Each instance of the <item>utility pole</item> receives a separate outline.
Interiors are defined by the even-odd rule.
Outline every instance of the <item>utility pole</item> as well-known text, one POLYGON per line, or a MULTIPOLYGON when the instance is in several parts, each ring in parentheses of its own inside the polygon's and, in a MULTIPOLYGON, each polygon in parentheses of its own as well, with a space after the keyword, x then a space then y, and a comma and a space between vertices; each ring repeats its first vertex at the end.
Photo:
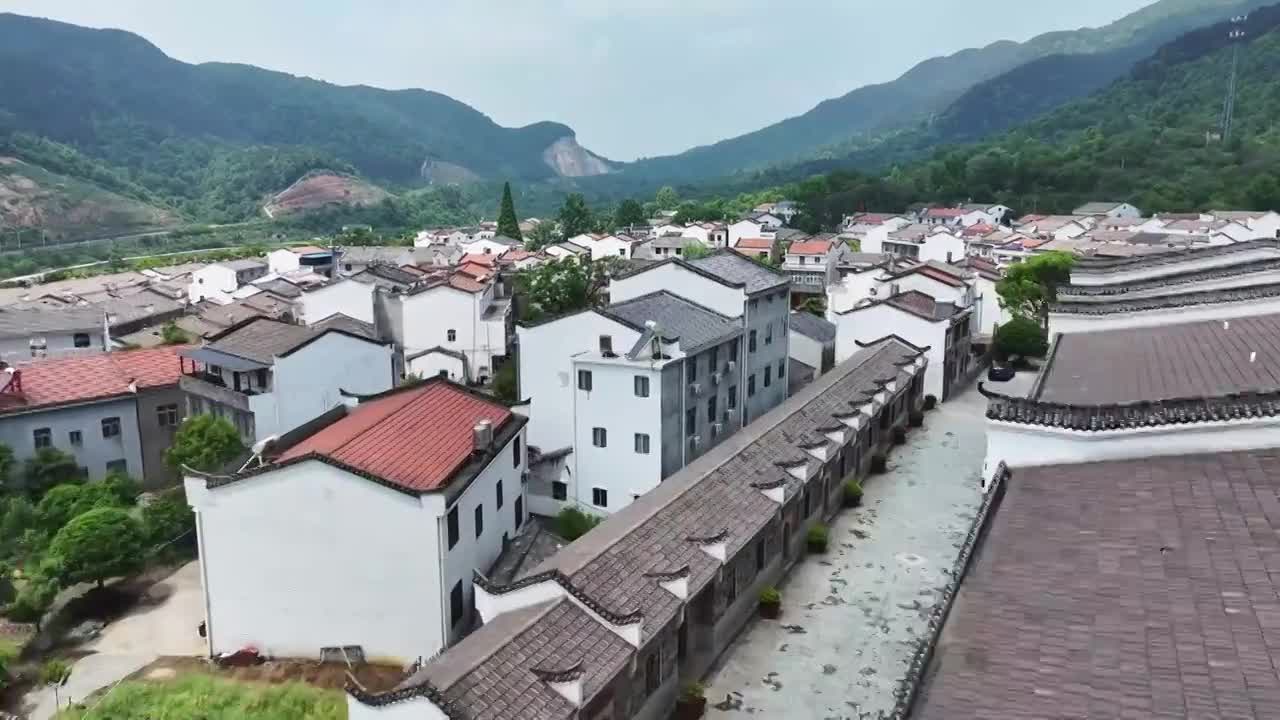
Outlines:
POLYGON ((1240 26, 1247 20, 1247 14, 1231 18, 1232 26, 1228 34, 1228 38, 1232 47, 1232 56, 1231 67, 1221 121, 1221 131, 1223 143, 1228 143, 1231 135, 1237 84, 1239 54, 1240 42, 1246 33, 1240 26))

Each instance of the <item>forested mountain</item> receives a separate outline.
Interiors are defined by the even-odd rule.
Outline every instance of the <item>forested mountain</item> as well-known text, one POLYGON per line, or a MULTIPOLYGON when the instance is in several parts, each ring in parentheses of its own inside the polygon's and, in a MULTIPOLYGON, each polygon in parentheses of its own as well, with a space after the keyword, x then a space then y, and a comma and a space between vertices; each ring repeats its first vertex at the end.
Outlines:
MULTIPOLYGON (((606 162, 577 148, 571 128, 550 121, 521 128, 503 128, 477 110, 441 94, 422 90, 389 91, 365 86, 344 87, 249 66, 215 63, 193 65, 176 61, 145 40, 128 32, 92 29, 10 14, 0 14, 0 152, 18 153, 35 148, 54 155, 79 155, 76 165, 98 165, 96 172, 161 198, 192 217, 227 220, 252 215, 263 197, 283 189, 309 171, 321 169, 359 174, 376 182, 407 185, 491 178, 548 179, 564 173, 608 170, 606 162), (45 140, 75 149, 52 148, 45 140)), ((46 155, 25 158, 39 163, 46 155)))
POLYGON ((621 176, 605 184, 615 185, 622 181, 689 182, 760 168, 799 162, 815 156, 840 157, 847 152, 838 146, 867 144, 876 135, 912 127, 937 114, 947 128, 926 142, 982 135, 984 123, 992 123, 995 117, 1008 116, 1009 122, 994 121, 987 130, 998 130, 1102 86, 1120 76, 1157 47, 1185 32, 1263 4, 1266 0, 1162 0, 1104 27, 1043 34, 1024 43, 1002 42, 922 62, 892 82, 862 87, 841 97, 825 101, 808 112, 748 134, 670 156, 642 160, 625 167, 621 176), (998 108, 985 104, 994 98, 1002 101, 998 108), (1045 80, 1061 84, 1038 85, 1045 80))
POLYGON ((983 143, 945 148, 926 160, 899 165, 879 174, 838 171, 783 188, 807 205, 810 225, 829 224, 857 208, 900 209, 913 202, 948 202, 990 198, 1023 211, 1065 212, 1084 201, 1098 199, 1130 201, 1146 211, 1187 211, 1217 207, 1280 208, 1280 82, 1280 4, 1255 10, 1240 27, 1246 33, 1239 45, 1239 77, 1232 135, 1226 140, 1217 135, 1234 52, 1227 37, 1234 26, 1224 23, 1188 33, 1137 65, 1127 76, 1102 90, 983 143))

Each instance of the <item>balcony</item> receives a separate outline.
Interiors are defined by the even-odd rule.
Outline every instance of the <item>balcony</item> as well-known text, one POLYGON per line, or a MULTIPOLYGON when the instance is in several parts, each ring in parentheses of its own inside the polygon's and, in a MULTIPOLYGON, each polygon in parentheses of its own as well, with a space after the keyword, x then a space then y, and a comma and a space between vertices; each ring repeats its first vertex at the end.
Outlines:
POLYGON ((182 391, 220 404, 246 412, 250 412, 249 396, 256 393, 243 392, 228 388, 220 376, 202 372, 197 372, 189 374, 185 374, 180 378, 179 385, 182 391))

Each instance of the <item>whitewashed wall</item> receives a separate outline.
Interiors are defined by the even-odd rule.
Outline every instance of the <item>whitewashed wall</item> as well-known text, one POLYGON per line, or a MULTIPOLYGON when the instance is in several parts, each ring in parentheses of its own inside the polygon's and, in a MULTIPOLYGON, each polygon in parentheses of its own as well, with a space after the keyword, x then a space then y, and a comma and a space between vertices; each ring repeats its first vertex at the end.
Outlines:
POLYGON ((837 325, 836 364, 841 363, 862 349, 856 342, 870 342, 893 334, 918 347, 929 347, 925 354, 928 362, 924 378, 923 392, 942 399, 944 383, 945 336, 948 326, 946 322, 930 322, 909 313, 884 304, 835 315, 834 321, 837 325))
POLYGON ((669 263, 628 277, 611 280, 609 287, 610 302, 622 302, 655 292, 665 290, 729 317, 741 317, 744 313, 746 298, 744 290, 727 286, 674 263, 669 263))
POLYGON ((314 323, 336 313, 342 313, 358 320, 370 323, 374 322, 373 301, 374 285, 347 279, 337 281, 312 291, 303 294, 297 301, 301 320, 306 324, 314 323))
POLYGON ((1259 300, 1198 306, 1182 307, 1125 313, 1112 313, 1101 315, 1092 315, 1068 313, 1049 313, 1049 333, 1072 333, 1159 326, 1209 320, 1227 320, 1235 318, 1274 314, 1280 311, 1280 297, 1259 300))
MULTIPOLYGON (((661 372, 651 363, 632 363, 602 360, 595 356, 594 360, 580 359, 575 363, 574 382, 577 368, 593 372, 593 389, 589 392, 573 388, 576 413, 574 453, 571 457, 576 469, 568 491, 579 503, 597 514, 612 513, 631 503, 634 495, 644 494, 658 485, 662 478, 662 389, 661 372), (640 398, 634 394, 634 380, 637 375, 649 378, 649 397, 640 398), (635 453, 634 436, 637 432, 649 435, 650 449, 648 454, 635 453), (601 448, 593 446, 593 430, 596 426, 607 430, 607 447, 601 448), (592 489, 598 487, 608 492, 608 506, 594 505, 592 489)), ((678 417, 683 423, 683 407, 678 417)))
POLYGON ((335 332, 329 332, 288 356, 276 360, 273 371, 274 417, 254 411, 258 438, 287 432, 315 418, 343 402, 340 390, 358 394, 374 394, 388 390, 394 385, 391 357, 393 352, 389 347, 335 332))

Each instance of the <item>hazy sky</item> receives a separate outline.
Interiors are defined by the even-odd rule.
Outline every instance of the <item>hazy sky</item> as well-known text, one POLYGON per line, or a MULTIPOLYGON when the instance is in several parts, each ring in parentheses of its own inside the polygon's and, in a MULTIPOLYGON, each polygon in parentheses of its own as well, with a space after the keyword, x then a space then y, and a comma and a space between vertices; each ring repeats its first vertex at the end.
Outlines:
POLYGON ((143 35, 171 56, 189 62, 217 61, 242 62, 343 84, 366 84, 389 88, 420 87, 442 92, 476 107, 506 126, 551 119, 573 126, 584 146, 618 160, 671 153, 757 129, 865 84, 892 79, 922 59, 1004 39, 1023 40, 1045 31, 1105 24, 1146 4, 1147 0, 380 0, 0 0, 0 10, 47 17, 95 27, 118 27, 143 35))

